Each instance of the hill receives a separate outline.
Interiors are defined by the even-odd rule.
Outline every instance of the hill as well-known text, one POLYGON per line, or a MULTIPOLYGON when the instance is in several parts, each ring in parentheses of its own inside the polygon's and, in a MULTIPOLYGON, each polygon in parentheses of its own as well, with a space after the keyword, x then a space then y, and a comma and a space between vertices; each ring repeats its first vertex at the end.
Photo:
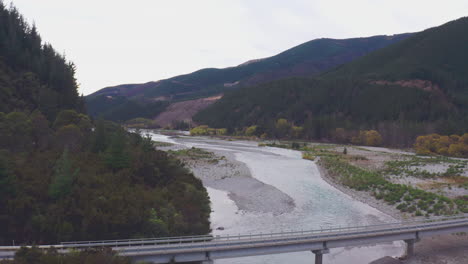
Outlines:
MULTIPOLYGON (((151 104, 162 101, 175 102, 209 97, 222 94, 240 87, 249 86, 289 77, 300 76, 313 76, 342 64, 353 60, 368 53, 407 38, 411 34, 403 34, 391 36, 377 36, 365 38, 344 39, 340 40, 334 39, 316 39, 292 48, 272 57, 250 61, 235 67, 220 69, 210 68, 197 71, 189 74, 177 76, 169 79, 141 84, 130 84, 104 88, 86 97, 88 109, 93 116, 104 115, 108 117, 110 113, 118 112, 115 108, 115 97, 119 101, 125 99, 151 104)), ((115 113, 113 118, 123 120, 127 118, 115 113)), ((141 117, 146 114, 143 110, 141 116, 135 115, 131 117, 141 117)), ((152 118, 160 113, 154 110, 152 118)))
POLYGON ((78 96, 76 81, 74 77, 75 71, 75 66, 54 50, 50 44, 43 44, 35 26, 29 26, 15 8, 7 9, 0 0, 0 112, 8 112, 16 110, 31 110, 38 109, 50 119, 54 118, 60 109, 74 109, 80 112, 84 112, 84 99, 78 96))
POLYGON ((30 27, 14 7, 6 8, 0 0, 0 229, 0 245, 23 244, 56 244, 63 241, 115 239, 177 235, 202 234, 209 232, 209 200, 205 187, 178 160, 155 148, 149 138, 129 133, 115 123, 102 121, 94 121, 84 113, 83 100, 78 95, 73 65, 55 51, 50 44, 43 44, 35 27, 30 27))
POLYGON ((227 127, 232 131, 254 125, 258 126, 257 133, 266 133, 270 136, 279 136, 276 121, 281 118, 287 119, 290 125, 302 126, 301 137, 322 140, 336 140, 344 137, 348 139, 357 136, 359 130, 376 129, 383 135, 385 145, 406 146, 413 143, 416 135, 437 132, 444 134, 461 133, 468 131, 468 37, 465 33, 468 29, 468 18, 462 18, 443 25, 417 33, 404 40, 379 50, 314 78, 295 78, 276 81, 227 93, 222 99, 195 116, 195 121, 215 127, 227 127))

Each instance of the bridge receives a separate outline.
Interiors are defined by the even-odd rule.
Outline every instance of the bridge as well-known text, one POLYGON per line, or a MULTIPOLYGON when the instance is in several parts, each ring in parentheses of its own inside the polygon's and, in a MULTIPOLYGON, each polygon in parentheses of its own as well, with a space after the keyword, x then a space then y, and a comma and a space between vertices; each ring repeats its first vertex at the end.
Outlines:
MULTIPOLYGON (((468 217, 466 216, 435 218, 376 225, 331 228, 316 230, 280 232, 240 235, 213 236, 209 235, 203 236, 119 240, 64 242, 58 245, 43 245, 39 248, 48 248, 52 246, 56 248, 61 252, 66 252, 70 250, 93 248, 110 247, 120 255, 129 257, 134 261, 144 261, 154 263, 162 263, 200 261, 207 264, 217 259, 306 251, 312 252, 315 256, 315 264, 323 264, 323 254, 329 253, 330 249, 343 247, 369 245, 387 242, 402 241, 406 243, 406 256, 411 256, 414 251, 414 244, 422 238, 442 234, 468 232, 468 217)), ((0 259, 12 259, 16 251, 21 248, 18 246, 1 246, 0 251, 0 259)))

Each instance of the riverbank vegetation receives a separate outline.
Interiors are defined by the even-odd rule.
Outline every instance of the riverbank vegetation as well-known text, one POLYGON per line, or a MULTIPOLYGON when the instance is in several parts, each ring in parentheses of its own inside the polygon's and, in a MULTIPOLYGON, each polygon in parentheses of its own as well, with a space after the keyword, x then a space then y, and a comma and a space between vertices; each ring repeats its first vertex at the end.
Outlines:
POLYGON ((292 149, 298 149, 302 151, 304 159, 314 160, 318 160, 318 164, 323 167, 332 178, 339 183, 357 191, 367 192, 375 198, 383 201, 404 213, 410 214, 414 216, 428 216, 449 215, 461 213, 468 213, 468 196, 460 196, 453 198, 449 198, 443 195, 413 187, 409 185, 393 183, 386 177, 393 176, 398 176, 405 177, 409 176, 418 177, 447 177, 459 182, 457 188, 464 188, 467 177, 460 177, 463 168, 468 165, 466 160, 451 159, 446 157, 435 157, 405 156, 404 160, 390 160, 385 162, 384 168, 374 169, 366 168, 356 165, 361 161, 367 161, 366 156, 349 154, 347 148, 343 148, 342 152, 337 149, 337 145, 329 144, 311 144, 293 142, 289 144, 285 143, 277 144, 262 144, 259 146, 268 146, 292 149), (418 167, 428 164, 438 164, 442 162, 450 164, 445 171, 438 173, 433 173, 429 175, 425 175, 418 167))
POLYGON ((5 260, 0 262, 0 264, 80 264, 84 263, 89 264, 129 264, 132 262, 129 258, 117 256, 115 252, 106 249, 92 250, 78 251, 67 254, 61 254, 54 248, 43 250, 36 247, 29 248, 23 247, 16 254, 14 260, 9 261, 5 260))
POLYGON ((468 133, 461 135, 452 135, 448 136, 446 135, 432 134, 424 136, 419 136, 416 140, 414 147, 418 154, 429 155, 440 155, 457 157, 468 158, 468 133))
POLYGON ((193 147, 191 148, 184 149, 178 150, 169 150, 168 152, 171 156, 184 160, 203 160, 209 163, 213 163, 216 164, 222 159, 224 159, 224 156, 220 157, 217 157, 214 153, 198 148, 193 147))
POLYGON ((386 162, 386 169, 384 170, 385 174, 405 177, 410 176, 420 178, 429 178, 452 177, 456 177, 462 174, 464 168, 468 166, 468 160, 455 159, 442 156, 432 156, 428 157, 424 156, 407 156, 405 159, 393 160, 386 162), (424 169, 424 166, 434 164, 432 165, 442 164, 448 164, 447 169, 442 169, 436 172, 431 172, 424 169))
POLYGON ((403 184, 394 184, 387 180, 380 172, 362 169, 347 162, 344 158, 339 155, 332 156, 322 156, 320 160, 320 165, 327 169, 330 174, 339 179, 340 182, 349 187, 359 191, 366 191, 370 193, 377 199, 382 199, 387 203, 394 206, 402 212, 406 212, 415 216, 448 215, 462 213, 468 213, 468 204, 467 197, 462 197, 455 199, 451 199, 444 196, 422 190, 403 184))
MULTIPOLYGON (((301 139, 303 134, 304 128, 299 126, 296 126, 284 119, 278 119, 275 124, 274 128, 270 130, 260 126, 254 125, 240 129, 236 129, 233 131, 224 128, 220 129, 211 128, 205 125, 198 126, 190 130, 190 134, 194 136, 204 135, 211 136, 229 136, 249 139, 275 139, 288 140, 301 139)), ((373 146, 378 146, 382 145, 382 136, 375 130, 369 130, 347 131, 341 128, 335 130, 333 137, 333 141, 344 144, 348 144, 351 143, 356 145, 373 146)))
POLYGON ((217 129, 211 128, 207 126, 203 125, 202 126, 198 126, 194 128, 190 129, 190 135, 194 136, 211 135, 209 136, 217 135, 219 136, 226 135, 227 131, 227 130, 223 128, 217 129))

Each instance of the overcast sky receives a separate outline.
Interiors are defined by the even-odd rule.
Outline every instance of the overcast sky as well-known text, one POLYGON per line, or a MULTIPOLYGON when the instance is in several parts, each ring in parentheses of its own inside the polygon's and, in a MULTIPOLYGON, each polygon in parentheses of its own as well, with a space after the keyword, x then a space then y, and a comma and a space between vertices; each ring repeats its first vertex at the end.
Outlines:
POLYGON ((78 66, 77 78, 80 84, 80 92, 86 95, 107 86, 128 83, 138 83, 163 79, 208 67, 225 67, 237 65, 251 59, 271 56, 299 44, 317 38, 346 38, 420 31, 468 15, 468 0, 462 0, 323 0, 130 0, 3 0, 7 3, 12 1, 29 22, 35 22, 43 39, 51 44, 78 66))

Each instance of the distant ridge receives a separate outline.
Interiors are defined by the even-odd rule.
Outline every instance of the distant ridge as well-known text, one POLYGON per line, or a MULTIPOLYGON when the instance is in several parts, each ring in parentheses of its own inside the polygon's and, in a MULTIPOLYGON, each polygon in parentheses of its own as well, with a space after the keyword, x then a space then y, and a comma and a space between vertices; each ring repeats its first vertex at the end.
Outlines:
MULTIPOLYGON (((302 76, 313 76, 342 64, 349 62, 370 52, 387 46, 409 37, 410 33, 390 36, 377 36, 365 38, 341 39, 316 39, 297 46, 272 57, 251 60, 237 66, 221 69, 209 68, 163 80, 141 84, 129 84, 107 87, 87 96, 88 112, 94 116, 102 115, 119 120, 119 115, 112 114, 114 110, 112 99, 106 96, 119 97, 128 100, 136 101, 140 104, 158 101, 175 102, 208 97, 221 94, 241 87, 254 85, 284 78, 302 76)), ((154 112, 152 116, 145 117, 156 117, 159 112, 154 112)))
POLYGON ((461 133, 468 131, 468 33, 468 18, 465 17, 413 35, 399 42, 376 51, 347 64, 338 67, 314 78, 294 78, 281 80, 241 89, 228 93, 219 101, 195 116, 195 121, 215 127, 226 127, 232 130, 257 124, 266 133, 273 134, 275 119, 284 118, 295 124, 304 128, 303 137, 312 139, 333 140, 336 136, 336 129, 340 128, 351 133, 362 129, 376 129, 383 135, 385 144, 397 146, 406 146, 413 143, 416 135, 437 132, 444 134, 461 133))

